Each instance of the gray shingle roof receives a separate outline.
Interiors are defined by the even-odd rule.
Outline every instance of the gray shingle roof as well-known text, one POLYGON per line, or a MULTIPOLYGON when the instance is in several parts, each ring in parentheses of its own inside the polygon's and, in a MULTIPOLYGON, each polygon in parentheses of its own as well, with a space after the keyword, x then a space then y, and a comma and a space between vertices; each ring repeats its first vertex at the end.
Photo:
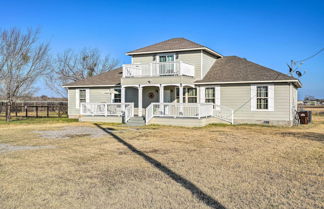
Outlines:
POLYGON ((210 52, 219 56, 221 56, 221 55, 213 50, 212 50, 207 47, 194 42, 184 38, 174 38, 164 41, 151 45, 141 48, 131 51, 127 53, 128 55, 139 54, 149 53, 167 51, 187 50, 194 49, 202 49, 210 52))
POLYGON ((120 85, 121 80, 122 76, 122 67, 106 72, 105 72, 95 76, 81 80, 74 82, 63 85, 66 87, 88 86, 101 86, 116 85, 120 85))
POLYGON ((195 82, 196 83, 221 82, 234 82, 255 81, 267 81, 292 80, 299 81, 295 78, 282 73, 260 65, 239 57, 235 56, 224 56, 223 58, 217 59, 211 68, 207 73, 203 79, 195 82))

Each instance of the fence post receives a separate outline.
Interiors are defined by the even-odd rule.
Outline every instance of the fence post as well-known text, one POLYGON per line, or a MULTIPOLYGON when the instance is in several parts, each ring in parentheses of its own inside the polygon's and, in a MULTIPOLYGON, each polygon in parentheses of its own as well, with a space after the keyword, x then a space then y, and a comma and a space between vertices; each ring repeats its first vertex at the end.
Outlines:
POLYGON ((28 108, 26 104, 25 106, 25 116, 27 119, 28 115, 28 108))
POLYGON ((36 118, 38 118, 38 106, 35 106, 36 110, 36 118))
POLYGON ((17 104, 15 102, 15 112, 16 118, 18 115, 17 108, 17 104))
POLYGON ((49 118, 49 106, 47 104, 46 108, 47 106, 47 118, 49 118))
POLYGON ((59 119, 61 116, 61 104, 59 104, 58 115, 59 119))

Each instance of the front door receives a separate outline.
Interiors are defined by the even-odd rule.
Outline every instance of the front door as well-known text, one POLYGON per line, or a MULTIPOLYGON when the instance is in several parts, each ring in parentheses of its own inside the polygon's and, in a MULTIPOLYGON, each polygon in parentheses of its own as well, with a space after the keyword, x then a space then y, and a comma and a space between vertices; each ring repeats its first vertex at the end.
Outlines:
POLYGON ((171 91, 169 90, 164 90, 164 102, 167 103, 171 103, 171 91))
POLYGON ((174 55, 160 55, 159 58, 159 67, 160 75, 173 75, 175 70, 174 55))

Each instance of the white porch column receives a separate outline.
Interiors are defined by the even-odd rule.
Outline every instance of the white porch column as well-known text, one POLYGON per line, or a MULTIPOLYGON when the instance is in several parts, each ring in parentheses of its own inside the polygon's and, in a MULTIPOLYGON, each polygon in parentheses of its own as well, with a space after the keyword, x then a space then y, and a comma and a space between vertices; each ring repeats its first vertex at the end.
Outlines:
POLYGON ((161 84, 159 88, 159 99, 160 103, 164 103, 164 85, 161 84))
POLYGON ((164 106, 163 108, 164 104, 163 106, 164 100, 164 85, 160 84, 159 89, 159 96, 160 108, 159 108, 162 115, 163 113, 164 106))
POLYGON ((121 104, 122 111, 125 111, 125 87, 122 86, 121 89, 121 100, 122 106, 121 104))
POLYGON ((142 96, 143 91, 143 87, 141 86, 139 86, 138 89, 138 116, 142 116, 142 100, 143 94, 142 96))
POLYGON ((179 89, 179 103, 183 103, 183 88, 182 84, 180 84, 179 89))
POLYGON ((179 89, 179 99, 180 107, 180 111, 179 115, 183 115, 183 88, 182 84, 180 84, 179 89))
POLYGON ((121 89, 121 103, 125 103, 125 87, 122 86, 121 89))

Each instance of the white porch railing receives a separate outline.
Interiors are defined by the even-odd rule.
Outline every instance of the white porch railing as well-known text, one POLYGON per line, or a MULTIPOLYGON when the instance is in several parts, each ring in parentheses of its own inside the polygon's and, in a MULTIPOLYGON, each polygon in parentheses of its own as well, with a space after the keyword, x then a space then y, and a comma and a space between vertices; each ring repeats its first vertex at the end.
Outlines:
POLYGON ((233 124, 234 120, 233 110, 227 107, 219 105, 204 103, 151 103, 146 109, 146 124, 154 117, 163 117, 186 118, 197 118, 199 119, 205 117, 215 117, 233 124))
POLYGON ((181 61, 179 62, 164 62, 158 63, 136 64, 124 64, 123 67, 123 77, 147 77, 166 76, 177 76, 181 75, 190 76, 194 76, 195 67, 192 65, 187 64, 181 61))
POLYGON ((220 105, 213 104, 213 116, 225 121, 230 122, 232 124, 234 124, 234 110, 228 107, 220 105))
POLYGON ((124 113, 126 123, 130 118, 134 116, 134 104, 132 103, 81 103, 80 106, 80 113, 81 115, 90 116, 106 116, 104 117, 113 116, 123 116, 124 113))

